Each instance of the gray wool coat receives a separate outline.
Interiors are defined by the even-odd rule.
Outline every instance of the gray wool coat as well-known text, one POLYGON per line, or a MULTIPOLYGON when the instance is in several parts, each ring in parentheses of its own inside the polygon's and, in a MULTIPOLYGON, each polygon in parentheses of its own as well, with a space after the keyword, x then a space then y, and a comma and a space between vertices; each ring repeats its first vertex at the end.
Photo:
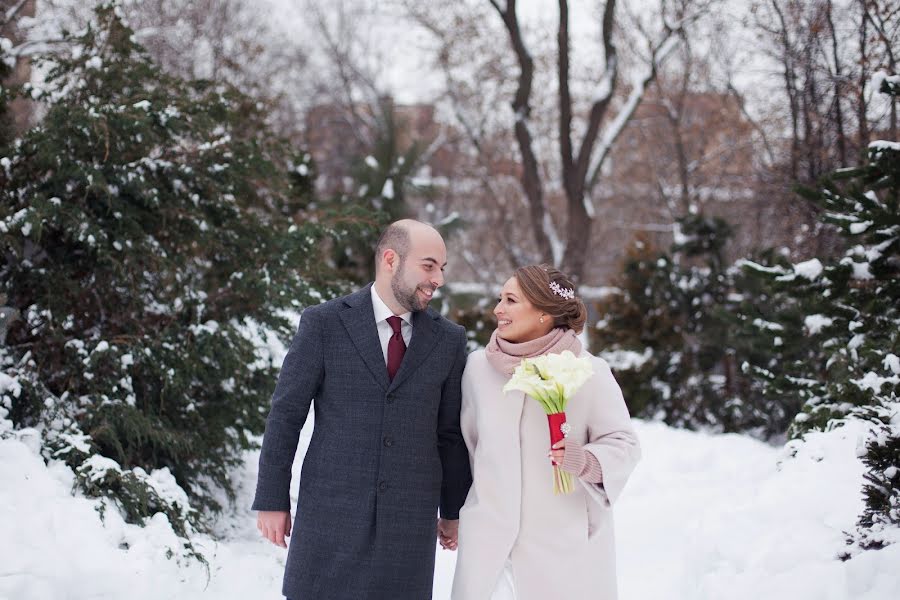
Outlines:
POLYGON ((297 506, 282 591, 290 600, 425 600, 431 598, 436 541, 436 515, 456 520, 471 483, 469 459, 460 428, 461 378, 466 358, 466 331, 430 309, 413 314, 412 337, 399 371, 390 382, 376 328, 370 285, 356 293, 305 310, 278 379, 263 440, 254 510, 290 511, 291 466, 310 405, 314 401, 314 431, 301 471, 297 506))

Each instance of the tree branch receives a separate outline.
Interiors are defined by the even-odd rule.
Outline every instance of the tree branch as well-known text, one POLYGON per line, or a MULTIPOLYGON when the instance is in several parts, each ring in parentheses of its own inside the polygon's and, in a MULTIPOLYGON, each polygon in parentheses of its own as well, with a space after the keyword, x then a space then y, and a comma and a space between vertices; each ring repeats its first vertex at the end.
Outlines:
POLYGON ((0 22, 0 30, 6 27, 13 19, 16 15, 24 6, 28 0, 19 0, 19 2, 6 11, 2 22, 0 22))
MULTIPOLYGON (((608 0, 604 9, 602 32, 605 60, 605 68, 601 79, 597 98, 591 108, 587 129, 579 153, 577 163, 577 176, 580 181, 584 181, 587 175, 591 157, 599 130, 600 125, 609 106, 617 83, 618 75, 618 61, 616 49, 613 40, 614 15, 616 0, 608 0)), ((588 202, 586 208, 589 215, 593 215, 593 206, 588 202)))
MULTIPOLYGON (((372 144, 372 139, 364 139, 360 134, 362 129, 374 137, 373 133, 377 128, 377 119, 373 117, 367 117, 358 110, 354 97, 354 84, 360 80, 376 96, 372 106, 378 104, 378 93, 373 84, 354 64, 349 51, 342 47, 338 36, 341 34, 332 32, 322 9, 316 4, 310 4, 312 11, 330 58, 337 70, 347 110, 354 123, 351 129, 358 142, 366 146, 372 144)), ((338 7, 340 20, 344 18, 344 10, 342 2, 338 7)))
POLYGON ((832 0, 828 0, 826 4, 825 13, 831 37, 832 45, 832 56, 835 64, 834 79, 834 103, 837 133, 837 144, 840 166, 843 167, 847 165, 847 155, 843 116, 843 112, 841 102, 843 83, 843 78, 839 53, 838 40, 833 18, 833 5, 832 0))
POLYGON ((585 202, 589 201, 589 194, 598 181, 601 168, 607 157, 614 143, 622 132, 641 101, 648 85, 655 80, 660 66, 677 44, 679 40, 679 35, 684 32, 680 23, 677 29, 671 29, 668 25, 662 40, 652 49, 649 70, 644 76, 635 82, 630 94, 622 108, 606 129, 600 143, 597 156, 590 171, 590 177, 585 188, 585 202))
POLYGON ((559 0, 559 22, 557 38, 558 54, 559 112, 560 110, 559 125, 560 148, 563 181, 568 196, 572 197, 576 192, 575 187, 575 177, 571 133, 572 111, 572 103, 569 86, 569 43, 568 20, 568 0, 559 0))
POLYGON ((19 45, 14 47, 8 51, 8 55, 15 58, 32 56, 44 53, 49 51, 51 46, 56 45, 68 44, 69 42, 63 39, 40 39, 38 40, 28 40, 19 45))
POLYGON ((534 61, 528 52, 523 40, 516 12, 516 0, 508 0, 506 10, 501 9, 496 0, 489 0, 500 15, 509 34, 511 43, 520 67, 517 90, 512 105, 515 117, 515 134, 522 157, 522 167, 521 180, 529 205, 532 227, 538 251, 544 260, 552 260, 550 240, 543 226, 545 219, 545 208, 543 202, 543 191, 538 169, 538 163, 532 147, 532 138, 528 125, 530 114, 529 104, 534 72, 534 61))

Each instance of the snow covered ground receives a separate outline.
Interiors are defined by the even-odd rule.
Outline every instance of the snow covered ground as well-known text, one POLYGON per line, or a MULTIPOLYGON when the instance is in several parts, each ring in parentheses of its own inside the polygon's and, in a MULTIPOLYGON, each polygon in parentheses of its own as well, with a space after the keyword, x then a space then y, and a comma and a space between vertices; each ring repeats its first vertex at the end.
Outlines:
MULTIPOLYGON (((784 451, 738 435, 712 435, 675 430, 657 423, 636 423, 645 454, 616 510, 621 600, 759 600, 890 600, 900 597, 900 545, 863 554, 845 563, 834 558, 843 546, 843 531, 851 529, 861 508, 861 467, 855 455, 863 426, 853 425, 832 433, 813 435, 793 459, 784 451)), ((278 598, 285 552, 259 539, 249 507, 255 481, 256 453, 249 453, 241 476, 240 511, 223 518, 217 527, 223 542, 204 537, 195 541, 208 557, 209 571, 195 562, 166 558, 167 548, 179 545, 166 520, 154 520, 144 528, 124 524, 115 512, 108 509, 104 526, 95 511, 96 501, 71 496, 71 474, 61 465, 46 466, 37 455, 35 439, 27 434, 0 441, 0 600, 163 599, 214 599, 278 598)), ((448 600, 455 560, 454 553, 438 550, 434 600, 448 600)))

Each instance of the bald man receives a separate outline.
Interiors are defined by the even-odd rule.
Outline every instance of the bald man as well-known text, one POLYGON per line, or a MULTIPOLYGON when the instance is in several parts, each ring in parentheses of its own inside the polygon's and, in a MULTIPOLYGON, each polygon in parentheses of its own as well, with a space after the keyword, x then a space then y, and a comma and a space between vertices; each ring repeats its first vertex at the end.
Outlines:
POLYGON ((444 548, 455 549, 459 512, 471 483, 468 454, 460 430, 460 383, 466 356, 466 332, 428 307, 434 293, 442 284, 447 250, 438 231, 418 221, 404 220, 388 226, 376 246, 376 280, 358 292, 305 310, 281 371, 267 421, 253 509, 258 511, 258 529, 273 543, 286 548, 285 537, 291 537, 282 591, 291 600, 421 600, 431 598, 437 537, 444 548), (292 528, 289 495, 292 464, 299 436, 311 403, 315 403, 313 436, 302 467, 296 515, 292 528))

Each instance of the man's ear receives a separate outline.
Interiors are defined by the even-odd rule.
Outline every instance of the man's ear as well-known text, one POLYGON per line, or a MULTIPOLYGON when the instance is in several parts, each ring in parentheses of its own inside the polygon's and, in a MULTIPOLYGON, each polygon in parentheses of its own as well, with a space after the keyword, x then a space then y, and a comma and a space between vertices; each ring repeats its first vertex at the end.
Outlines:
POLYGON ((397 265, 397 255, 395 251, 391 249, 386 249, 382 255, 384 264, 389 270, 393 272, 397 265))

